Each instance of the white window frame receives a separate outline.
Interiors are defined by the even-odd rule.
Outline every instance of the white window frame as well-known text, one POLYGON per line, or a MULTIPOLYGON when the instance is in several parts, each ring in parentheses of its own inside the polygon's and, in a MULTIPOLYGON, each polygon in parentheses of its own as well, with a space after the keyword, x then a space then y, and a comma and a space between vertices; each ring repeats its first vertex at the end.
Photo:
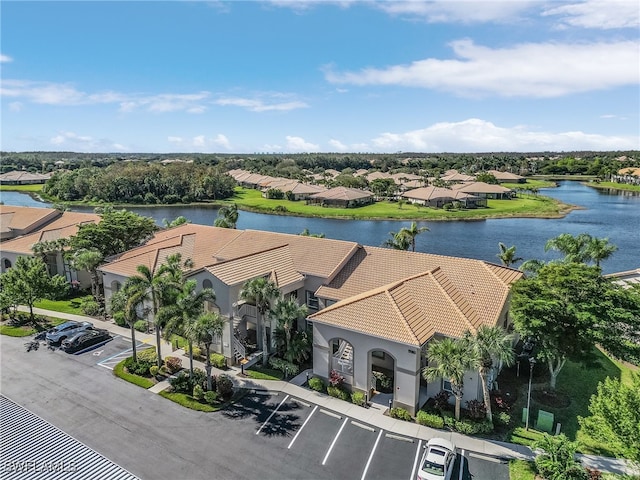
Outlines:
POLYGON ((315 296, 312 291, 308 290, 305 290, 305 302, 308 308, 315 310, 319 310, 319 301, 318 297, 315 296))

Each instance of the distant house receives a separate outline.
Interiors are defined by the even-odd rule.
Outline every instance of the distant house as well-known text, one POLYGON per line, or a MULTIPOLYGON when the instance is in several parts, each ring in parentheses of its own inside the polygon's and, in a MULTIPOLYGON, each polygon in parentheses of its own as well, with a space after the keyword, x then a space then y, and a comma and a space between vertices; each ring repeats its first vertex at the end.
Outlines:
POLYGON ((498 185, 489 184, 482 182, 470 182, 472 183, 467 183, 452 185, 452 189, 479 197, 483 198, 502 199, 511 199, 513 192, 511 189, 498 185))
POLYGON ((625 287, 629 287, 632 285, 640 285, 640 268, 637 269, 604 275, 604 277, 609 278, 615 283, 621 285, 625 287))
POLYGON ((51 178, 51 173, 42 174, 40 173, 33 173, 25 171, 20 171, 14 170, 0 175, 0 184, 14 185, 23 184, 43 184, 51 178))
POLYGON ((460 202, 467 208, 473 208, 481 206, 486 206, 486 199, 481 198, 461 191, 447 188, 428 186, 409 190, 400 196, 406 198, 410 203, 428 206, 436 208, 440 208, 449 203, 456 201, 460 202))
POLYGON ((526 183, 526 178, 522 176, 508 172, 503 172, 495 170, 490 170, 486 172, 494 176, 499 183, 526 183))
POLYGON ((633 185, 640 185, 640 167, 628 167, 621 169, 615 174, 611 175, 611 180, 616 183, 628 184, 633 185))
POLYGON ((310 196, 308 202, 311 204, 319 204, 329 206, 333 206, 345 208, 357 207, 373 203, 374 200, 373 193, 357 189, 344 187, 337 187, 310 196))
POLYGON ((468 175, 453 170, 446 173, 446 174, 440 177, 440 180, 447 182, 455 183, 462 182, 470 182, 475 180, 475 177, 468 175))

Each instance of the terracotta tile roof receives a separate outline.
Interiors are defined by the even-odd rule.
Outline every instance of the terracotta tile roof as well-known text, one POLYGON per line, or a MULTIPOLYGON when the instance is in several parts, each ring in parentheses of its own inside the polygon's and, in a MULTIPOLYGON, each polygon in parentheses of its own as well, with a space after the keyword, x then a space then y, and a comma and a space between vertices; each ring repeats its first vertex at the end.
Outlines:
POLYGON ((357 189, 344 187, 336 187, 313 195, 309 198, 318 199, 328 199, 351 200, 355 200, 363 198, 367 198, 372 197, 372 194, 369 192, 357 189))
POLYGON ((617 174, 620 175, 636 176, 640 176, 640 167, 626 167, 619 170, 618 170, 617 174))
POLYGON ((521 176, 510 172, 505 172, 494 170, 490 170, 486 173, 492 174, 497 180, 504 181, 517 181, 522 179, 525 178, 521 176))
POLYGON ((52 208, 42 208, 24 207, 8 205, 0 205, 0 229, 3 233, 17 230, 29 231, 39 222, 50 220, 58 216, 62 213, 52 208))
POLYGON ((467 193, 506 193, 512 191, 511 189, 498 185, 492 184, 488 184, 484 182, 473 182, 471 183, 467 183, 452 185, 451 188, 457 190, 467 193))
POLYGON ((24 181, 44 182, 52 177, 50 173, 45 174, 37 173, 33 173, 25 171, 20 171, 14 170, 0 175, 0 182, 7 181, 13 182, 24 181))
MULTIPOLYGON (((39 242, 57 240, 61 238, 68 238, 75 235, 78 230, 78 226, 85 223, 99 223, 100 217, 95 214, 75 212, 63 212, 58 218, 48 223, 43 227, 36 230, 35 232, 2 242, 2 250, 24 254, 28 255, 32 253, 32 246, 39 242)), ((34 208, 33 210, 42 210, 34 208)))
MULTIPOLYGON (((345 302, 349 303, 361 296, 368 296, 382 285, 388 285, 382 289, 389 289, 395 282, 416 284, 425 289, 430 287, 419 282, 407 282, 414 277, 422 277, 428 272, 442 294, 422 297, 417 294, 411 297, 416 304, 413 308, 418 308, 421 301, 429 301, 429 306, 421 309, 429 312, 429 318, 441 318, 454 321, 455 325, 446 327, 447 332, 477 328, 481 323, 496 324, 509 293, 509 285, 523 276, 522 272, 479 260, 400 251, 375 247, 362 247, 328 285, 321 286, 316 292, 317 296, 339 301, 329 308, 333 309, 345 302), (459 314, 451 316, 452 305, 459 314)), ((330 309, 326 309, 314 315, 322 315, 330 309)), ((359 317, 350 322, 366 321, 359 317)), ((345 323, 346 328, 353 328, 352 324, 345 323)), ((438 323, 440 329, 445 328, 444 324, 438 323)))
POLYGON ((474 181, 475 177, 468 175, 456 172, 455 173, 445 174, 445 176, 440 177, 441 180, 446 181, 459 182, 474 181))
POLYGON ((304 276, 296 270, 289 245, 284 245, 260 252, 221 262, 206 268, 211 273, 227 285, 234 285, 241 284, 253 278, 261 276, 268 276, 281 288, 304 280, 304 276))
POLYGON ((402 194, 401 196, 407 198, 426 201, 433 200, 440 198, 450 198, 457 199, 474 197, 471 195, 460 191, 439 187, 429 186, 427 187, 423 187, 410 190, 402 194))

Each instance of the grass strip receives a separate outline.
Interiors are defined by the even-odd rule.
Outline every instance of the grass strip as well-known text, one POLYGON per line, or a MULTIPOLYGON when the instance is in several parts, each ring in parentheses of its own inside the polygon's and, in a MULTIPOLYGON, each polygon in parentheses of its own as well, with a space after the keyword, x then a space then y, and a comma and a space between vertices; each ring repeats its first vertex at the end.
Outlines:
POLYGON ((535 467, 534 462, 522 460, 514 459, 509 462, 509 476, 510 480, 534 480, 536 475, 535 467))
POLYGON ((80 306, 81 301, 85 298, 93 298, 89 295, 87 296, 61 300, 42 300, 34 304, 34 307, 52 311, 80 315, 85 315, 80 306))
POLYGON ((219 410, 221 406, 212 405, 198 401, 190 395, 183 393, 171 392, 165 391, 161 391, 159 394, 163 397, 168 399, 182 406, 193 410, 205 412, 213 412, 219 410))
POLYGON ((284 376, 282 371, 269 368, 257 367, 251 367, 251 369, 244 370, 245 375, 250 378, 260 380, 282 380, 284 376))
POLYGON ((125 371, 124 363, 126 359, 118 363, 115 367, 113 371, 114 375, 128 382, 146 389, 149 389, 156 384, 150 379, 136 375, 130 373, 125 371))

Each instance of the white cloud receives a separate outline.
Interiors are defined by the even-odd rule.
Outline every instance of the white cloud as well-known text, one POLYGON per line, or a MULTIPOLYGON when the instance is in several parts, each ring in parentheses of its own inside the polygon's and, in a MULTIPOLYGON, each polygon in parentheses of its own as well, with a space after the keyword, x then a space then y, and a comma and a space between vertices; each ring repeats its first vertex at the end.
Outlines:
POLYGON ((542 16, 560 16, 560 26, 568 27, 566 26, 599 29, 637 28, 640 24, 640 9, 637 0, 589 0, 582 2, 576 2, 569 4, 550 8, 542 12, 542 16))
POLYGON ((287 144, 287 150, 290 152, 317 152, 321 150, 318 145, 310 143, 301 137, 293 136, 286 136, 287 144))
POLYGON ((639 43, 635 41, 584 44, 534 43, 516 45, 508 48, 496 49, 477 45, 468 38, 451 43, 456 59, 443 60, 432 58, 416 61, 408 65, 397 65, 381 69, 367 68, 357 72, 334 72, 331 66, 325 69, 325 77, 330 83, 361 85, 398 85, 450 91, 460 95, 473 96, 495 95, 509 97, 555 97, 574 93, 640 84, 640 68, 638 54, 639 43))
POLYGON ((82 152, 103 152, 130 151, 127 147, 119 143, 115 143, 108 139, 99 139, 86 135, 80 135, 74 132, 67 131, 65 132, 60 132, 50 139, 50 144, 62 149, 66 150, 82 152))
POLYGON ((441 122, 422 129, 400 133, 387 132, 371 140, 372 147, 375 151, 384 152, 407 151, 436 152, 450 151, 455 152, 542 151, 605 150, 634 150, 639 148, 638 139, 632 136, 610 136, 574 131, 556 133, 533 130, 523 126, 500 127, 488 121, 473 118, 458 122, 441 122))
POLYGON ((430 23, 451 23, 458 22, 465 23, 502 22, 511 21, 521 13, 536 5, 540 1, 527 1, 523 0, 515 1, 456 0, 430 1, 415 0, 411 1, 385 1, 372 3, 377 7, 392 15, 424 20, 430 23))
POLYGON ((208 138, 204 135, 199 135, 189 138, 178 136, 168 136, 167 141, 183 151, 207 152, 214 151, 218 151, 221 147, 228 151, 231 151, 232 147, 227 137, 221 134, 219 134, 212 138, 208 138))
POLYGON ((238 97, 229 97, 225 98, 221 98, 214 103, 223 106, 235 106, 247 109, 248 110, 256 112, 273 111, 286 111, 309 107, 306 103, 299 101, 292 101, 267 103, 261 99, 254 99, 238 97))
POLYGON ((344 152, 349 151, 349 147, 338 140, 332 139, 327 143, 338 152, 344 152))
POLYGON ((218 134, 213 140, 214 144, 227 150, 230 151, 232 150, 232 147, 228 139, 225 135, 221 134, 218 134))
POLYGON ((13 60, 13 58, 9 56, 4 54, 0 54, 0 63, 5 63, 12 62, 13 60))

